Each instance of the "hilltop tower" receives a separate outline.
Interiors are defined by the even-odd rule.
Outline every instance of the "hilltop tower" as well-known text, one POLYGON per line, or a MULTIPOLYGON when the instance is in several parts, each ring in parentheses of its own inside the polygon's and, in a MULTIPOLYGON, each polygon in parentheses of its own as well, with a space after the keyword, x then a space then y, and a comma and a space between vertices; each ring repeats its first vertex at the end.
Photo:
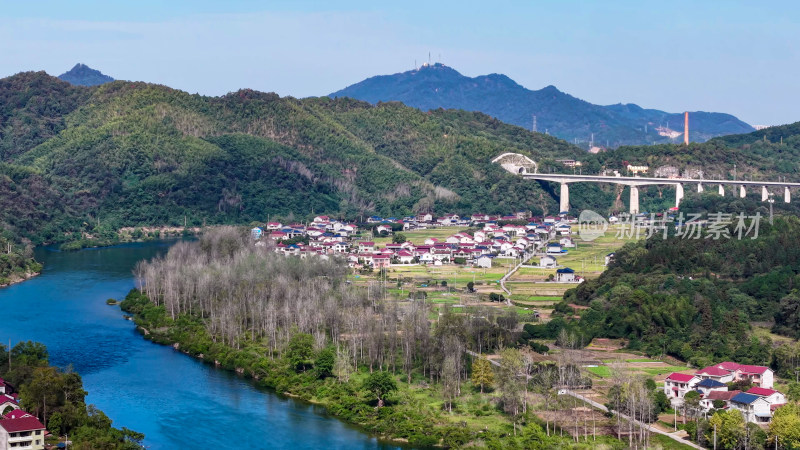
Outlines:
POLYGON ((685 113, 685 117, 684 138, 684 144, 688 146, 689 144, 689 114, 687 110, 685 113))

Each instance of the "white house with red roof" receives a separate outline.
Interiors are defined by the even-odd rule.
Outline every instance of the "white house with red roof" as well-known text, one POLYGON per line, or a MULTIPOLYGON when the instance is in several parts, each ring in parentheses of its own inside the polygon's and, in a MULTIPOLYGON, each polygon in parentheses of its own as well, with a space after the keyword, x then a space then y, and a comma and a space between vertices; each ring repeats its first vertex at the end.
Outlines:
POLYGON ((735 372, 735 376, 737 380, 750 380, 755 385, 759 387, 770 389, 773 387, 774 379, 774 372, 769 368, 764 366, 746 365, 739 365, 735 372))
POLYGON ((43 424, 34 416, 21 410, 15 410, 5 415, 0 422, 0 449, 26 449, 39 450, 44 449, 44 438, 46 430, 43 424))
POLYGON ((728 383, 734 381, 734 373, 730 371, 717 366, 709 366, 696 372, 697 376, 703 379, 711 379, 723 383, 728 383))
POLYGON ((745 393, 756 395, 763 398, 771 405, 780 405, 786 403, 786 397, 781 392, 771 389, 759 387, 753 387, 745 393))
POLYGON ((724 402, 724 403, 721 409, 728 409, 728 403, 730 399, 742 392, 739 390, 730 391, 724 390, 715 390, 710 392, 706 395, 700 400, 700 406, 704 408, 706 411, 710 411, 714 406, 714 401, 717 400, 724 402))
POLYGON ((755 386, 772 389, 774 381, 774 372, 769 368, 764 366, 748 365, 739 364, 734 362, 727 361, 702 369, 696 373, 703 377, 717 377, 718 381, 725 382, 746 380, 750 380, 755 386), (724 375, 726 371, 728 375, 724 375))
POLYGON ((672 373, 665 379, 664 386, 664 392, 669 399, 675 404, 681 404, 686 393, 694 389, 695 385, 701 381, 701 379, 695 375, 676 373, 672 373))
POLYGON ((0 395, 0 414, 4 413, 9 407, 12 410, 19 409, 17 397, 11 395, 11 394, 4 393, 0 395))
POLYGON ((414 262, 414 255, 410 252, 406 250, 401 250, 396 253, 395 256, 401 264, 410 264, 414 262))
POLYGON ((390 267, 391 263, 391 258, 387 255, 377 255, 372 258, 372 263, 373 267, 377 269, 390 267))

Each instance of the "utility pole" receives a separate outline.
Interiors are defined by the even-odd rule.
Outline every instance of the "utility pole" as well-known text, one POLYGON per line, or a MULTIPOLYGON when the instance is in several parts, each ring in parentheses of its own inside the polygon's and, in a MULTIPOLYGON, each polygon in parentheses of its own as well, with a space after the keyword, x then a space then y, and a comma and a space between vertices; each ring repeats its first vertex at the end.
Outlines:
POLYGON ((717 442, 716 435, 717 435, 716 424, 714 425, 713 438, 713 450, 716 450, 717 446, 717 442))

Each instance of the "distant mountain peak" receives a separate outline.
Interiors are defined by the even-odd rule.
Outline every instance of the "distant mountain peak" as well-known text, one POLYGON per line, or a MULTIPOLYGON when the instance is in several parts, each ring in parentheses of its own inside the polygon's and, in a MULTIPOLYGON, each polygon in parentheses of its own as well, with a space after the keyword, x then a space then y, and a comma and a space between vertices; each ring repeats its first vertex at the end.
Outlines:
POLYGON ((89 86, 94 86, 114 81, 114 78, 106 75, 97 70, 93 69, 82 63, 78 63, 70 70, 58 76, 59 79, 66 81, 74 85, 89 86))
MULTIPOLYGON (((683 123, 683 114, 642 108, 634 104, 596 105, 575 97, 551 85, 538 90, 527 89, 505 75, 496 73, 469 77, 441 63, 425 64, 416 69, 390 75, 374 76, 328 95, 332 97, 349 97, 373 103, 395 101, 424 110, 443 108, 482 112, 505 122, 529 129, 535 128, 587 148, 591 142, 601 142, 610 147, 673 142, 672 138, 658 134, 656 128, 663 125, 683 123)), ((754 128, 728 114, 698 112, 690 114, 690 139, 699 143, 720 135, 752 132, 754 128)))

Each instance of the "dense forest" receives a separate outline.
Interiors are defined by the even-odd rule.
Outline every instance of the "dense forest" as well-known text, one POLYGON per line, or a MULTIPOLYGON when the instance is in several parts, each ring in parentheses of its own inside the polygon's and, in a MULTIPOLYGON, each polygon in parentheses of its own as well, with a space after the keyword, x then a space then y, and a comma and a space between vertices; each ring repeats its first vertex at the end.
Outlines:
POLYGON ((700 368, 722 360, 734 360, 741 363, 772 365, 781 376, 791 376, 800 358, 800 345, 784 344, 776 348, 766 333, 756 333, 753 326, 770 327, 775 333, 800 339, 800 249, 796 244, 800 238, 800 220, 795 217, 776 217, 772 226, 765 217, 759 221, 758 239, 737 238, 736 223, 724 228, 733 238, 709 239, 689 239, 672 235, 665 239, 660 235, 640 242, 627 244, 617 252, 613 261, 598 279, 590 280, 567 292, 563 302, 555 308, 564 315, 544 325, 534 326, 533 335, 555 337, 561 328, 580 334, 587 343, 594 337, 628 338, 630 348, 643 350, 650 355, 673 355, 700 368), (567 318, 575 314, 569 304, 589 306, 576 322, 567 318))
POLYGON ((48 360, 48 351, 43 344, 28 341, 19 343, 10 349, 0 344, 0 377, 15 388, 19 395, 20 402, 26 411, 37 416, 54 436, 68 435, 71 442, 70 448, 86 450, 93 449, 140 449, 144 435, 126 428, 118 429, 112 427, 112 421, 101 411, 94 406, 84 403, 87 393, 84 389, 80 375, 68 368, 64 370, 50 366, 48 360))

